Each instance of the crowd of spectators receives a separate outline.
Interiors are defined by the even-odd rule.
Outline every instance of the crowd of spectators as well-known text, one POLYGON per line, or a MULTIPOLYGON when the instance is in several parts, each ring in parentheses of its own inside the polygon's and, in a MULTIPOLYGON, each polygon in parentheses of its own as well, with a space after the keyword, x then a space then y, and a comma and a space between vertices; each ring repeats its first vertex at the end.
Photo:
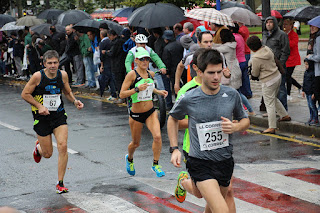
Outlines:
MULTIPOLYGON (((105 23, 101 23, 99 29, 80 33, 74 29, 72 24, 65 27, 65 32, 58 32, 54 25, 50 27, 50 36, 39 35, 27 27, 23 30, 6 34, 2 31, 0 37, 1 49, 0 73, 5 76, 10 76, 20 79, 28 80, 33 73, 43 68, 42 57, 45 52, 52 49, 57 51, 60 56, 60 69, 64 69, 68 74, 70 84, 75 87, 85 87, 95 90, 99 90, 102 97, 105 90, 109 90, 110 95, 107 99, 116 103, 124 103, 119 97, 121 86, 127 72, 135 68, 134 59, 136 47, 143 47, 149 52, 151 59, 149 69, 153 71, 160 71, 160 75, 155 76, 159 89, 164 89, 168 91, 166 102, 167 109, 171 109, 173 105, 173 98, 182 85, 186 83, 196 76, 192 66, 192 55, 198 48, 215 48, 223 54, 225 63, 231 74, 231 78, 225 78, 223 83, 232 87, 238 91, 245 107, 250 115, 256 115, 248 100, 253 96, 250 85, 250 78, 248 74, 248 63, 250 59, 250 50, 246 42, 249 37, 248 28, 242 23, 235 23, 234 27, 226 26, 210 23, 210 29, 206 29, 205 26, 194 26, 190 21, 183 24, 178 23, 171 27, 150 29, 125 27, 119 35, 105 23), (212 34, 212 43, 202 43, 202 32, 208 32, 212 34)), ((295 66, 299 64, 300 60, 299 52, 297 48, 298 37, 293 30, 293 22, 289 20, 284 21, 284 32, 279 27, 277 21, 274 17, 268 17, 265 22, 266 27, 262 34, 262 45, 267 46, 286 72, 281 74, 278 98, 286 110, 288 110, 287 99, 290 100, 291 84, 296 85, 302 95, 303 86, 296 82, 292 77, 295 66)), ((310 55, 308 63, 313 60, 317 65, 311 67, 318 69, 318 44, 317 40, 319 32, 318 27, 311 35, 309 53, 316 51, 315 55, 310 55)), ((266 107, 263 99, 259 110, 269 112, 266 107)), ((316 91, 313 100, 319 99, 316 91)), ((288 115, 284 120, 290 120, 290 116, 288 115)))

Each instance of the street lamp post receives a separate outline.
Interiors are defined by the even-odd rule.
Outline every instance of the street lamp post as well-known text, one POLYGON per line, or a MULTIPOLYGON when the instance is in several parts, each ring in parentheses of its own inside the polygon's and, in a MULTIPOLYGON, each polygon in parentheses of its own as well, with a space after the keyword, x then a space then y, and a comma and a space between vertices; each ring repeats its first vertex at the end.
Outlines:
POLYGON ((262 32, 265 28, 265 24, 264 24, 267 17, 269 17, 271 15, 270 4, 270 0, 262 0, 262 32))

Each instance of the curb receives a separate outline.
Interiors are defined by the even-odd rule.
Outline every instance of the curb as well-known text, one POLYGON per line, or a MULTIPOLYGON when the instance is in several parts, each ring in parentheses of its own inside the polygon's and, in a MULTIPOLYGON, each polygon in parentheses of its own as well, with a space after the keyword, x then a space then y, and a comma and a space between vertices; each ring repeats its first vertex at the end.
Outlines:
MULTIPOLYGON (((293 121, 288 121, 284 122, 277 122, 277 126, 280 131, 288 132, 294 134, 301 134, 307 136, 315 136, 316 138, 320 138, 320 127, 310 126, 308 126, 299 122, 293 121)), ((255 115, 257 116, 249 116, 250 120, 250 124, 262 127, 268 128, 268 119, 263 117, 259 115, 255 115)))

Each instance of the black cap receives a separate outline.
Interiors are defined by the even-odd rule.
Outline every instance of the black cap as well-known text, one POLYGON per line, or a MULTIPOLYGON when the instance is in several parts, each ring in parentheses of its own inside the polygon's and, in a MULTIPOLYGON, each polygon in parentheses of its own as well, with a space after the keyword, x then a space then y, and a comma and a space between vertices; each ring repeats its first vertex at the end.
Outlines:
POLYGON ((174 40, 174 34, 172 30, 165 30, 163 34, 162 38, 165 39, 172 41, 174 40))

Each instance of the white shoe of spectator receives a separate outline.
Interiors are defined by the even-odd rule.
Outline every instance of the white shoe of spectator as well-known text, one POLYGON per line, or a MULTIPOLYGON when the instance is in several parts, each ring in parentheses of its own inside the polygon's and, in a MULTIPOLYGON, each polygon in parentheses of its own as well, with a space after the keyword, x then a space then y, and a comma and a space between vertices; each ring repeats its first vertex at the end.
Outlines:
POLYGON ((291 96, 287 95, 287 99, 288 101, 292 101, 293 98, 291 96))

